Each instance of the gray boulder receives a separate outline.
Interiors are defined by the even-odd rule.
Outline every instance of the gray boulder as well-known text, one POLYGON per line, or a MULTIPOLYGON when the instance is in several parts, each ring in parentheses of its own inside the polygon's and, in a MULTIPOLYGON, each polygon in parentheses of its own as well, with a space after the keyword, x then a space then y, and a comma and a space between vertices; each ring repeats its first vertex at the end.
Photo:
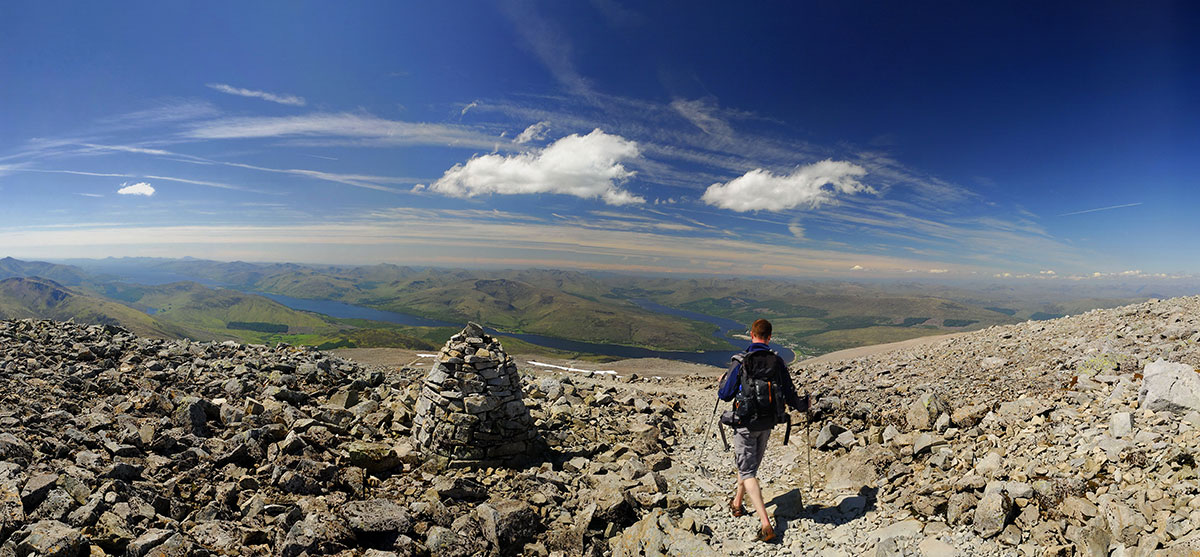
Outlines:
POLYGON ((691 532, 675 524, 663 509, 655 509, 612 540, 610 546, 613 557, 631 557, 669 555, 688 555, 700 557, 715 557, 722 554, 715 551, 702 539, 691 532))
POLYGON ((302 520, 296 522, 287 533, 278 553, 284 557, 296 557, 304 553, 311 555, 336 553, 347 549, 354 539, 354 535, 340 518, 330 514, 313 512, 309 514, 302 520))
POLYGON ((1146 518, 1139 512, 1105 495, 1101 500, 1101 512, 1107 524, 1113 539, 1128 546, 1136 545, 1147 523, 1146 518))
POLYGON ((831 462, 828 469, 826 490, 832 492, 842 491, 857 492, 864 487, 871 486, 875 481, 877 476, 875 468, 868 460, 867 452, 860 450, 855 450, 831 462))
POLYGON ((1004 492, 997 491, 984 495, 977 505, 973 522, 973 529, 983 538, 992 538, 1001 532, 1008 520, 1013 508, 1012 500, 1004 492))
POLYGON ((1139 407, 1157 411, 1170 411, 1180 415, 1195 410, 1200 410, 1200 377, 1190 365, 1170 362, 1160 359, 1144 367, 1142 385, 1139 391, 1139 407))
POLYGON ((925 393, 911 403, 906 413, 906 419, 910 428, 914 430, 929 430, 941 414, 949 411, 949 406, 943 398, 933 393, 925 393))
POLYGON ((828 448, 836 442, 839 436, 848 430, 838 425, 831 423, 827 423, 821 430, 816 438, 813 446, 818 449, 828 448))
POLYGON ((499 545, 503 553, 508 549, 519 550, 528 542, 532 541, 537 534, 542 530, 542 521, 534 508, 524 501, 508 499, 497 502, 494 506, 496 513, 496 526, 499 545))
POLYGON ((919 455, 926 452, 932 452, 947 445, 946 441, 939 436, 923 432, 915 438, 913 445, 913 449, 914 455, 919 455))
POLYGON ((36 522, 31 526, 29 535, 17 545, 17 554, 22 555, 36 554, 42 557, 75 557, 83 551, 86 542, 84 537, 80 531, 61 522, 52 520, 36 522))
POLYGON ((146 531, 129 543, 126 550, 126 554, 132 557, 141 557, 148 554, 151 550, 159 546, 176 534, 173 531, 165 529, 151 529, 146 531))
POLYGON ((956 426, 962 428, 969 428, 977 425, 990 410, 990 406, 986 404, 977 404, 973 405, 957 408, 951 413, 951 422, 956 426))

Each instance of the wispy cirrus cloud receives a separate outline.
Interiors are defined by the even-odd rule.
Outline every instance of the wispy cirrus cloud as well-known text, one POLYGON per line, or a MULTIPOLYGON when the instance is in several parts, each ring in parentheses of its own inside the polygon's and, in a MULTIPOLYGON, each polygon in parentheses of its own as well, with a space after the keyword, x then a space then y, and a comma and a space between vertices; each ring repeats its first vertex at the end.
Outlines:
POLYGON ((637 143, 596 129, 587 135, 573 134, 558 140, 541 151, 507 156, 492 154, 475 157, 446 171, 444 175, 427 187, 430 191, 454 197, 472 197, 485 194, 523 194, 546 193, 571 195, 582 198, 598 198, 611 205, 641 204, 646 200, 618 187, 635 174, 622 164, 639 156, 637 143))
POLYGON ((215 117, 222 113, 215 106, 208 102, 191 99, 166 99, 154 103, 150 107, 97 120, 98 129, 93 132, 104 132, 134 128, 149 127, 215 117))
POLYGON ((1110 206, 1070 212, 1058 215, 1060 217, 1071 216, 1090 213, 1126 208, 1139 206, 1144 204, 1141 201, 1136 203, 1132 203, 1110 206))
POLYGON ((221 189, 244 191, 256 193, 270 194, 275 192, 252 189, 237 185, 218 182, 157 175, 145 175, 144 178, 190 184, 221 189))
POLYGON ((572 59, 572 44, 567 33, 559 26, 538 12, 534 3, 524 0, 510 0, 501 4, 503 11, 513 25, 514 30, 523 40, 526 46, 542 63, 555 78, 572 93, 585 97, 591 97, 595 94, 590 82, 579 73, 572 59))
POLYGON ((216 83, 210 83, 205 85, 216 91, 232 95, 261 99, 271 102, 291 106, 303 106, 307 103, 304 98, 292 95, 282 95, 261 91, 234 87, 228 84, 216 83))
POLYGON ((885 255, 859 254, 739 241, 716 235, 697 234, 695 230, 678 230, 641 226, 617 219, 590 221, 583 227, 573 219, 553 223, 485 211, 463 212, 409 210, 385 211, 367 218, 346 218, 314 224, 216 224, 203 226, 173 225, 151 226, 99 225, 66 230, 26 228, 0 232, 0 245, 18 246, 30 253, 66 257, 94 253, 98 247, 113 255, 175 253, 183 247, 196 256, 273 261, 321 260, 333 263, 400 262, 420 261, 428 265, 514 266, 520 265, 612 270, 770 276, 845 276, 853 266, 879 274, 902 273, 906 269, 928 267, 919 261, 885 255), (505 242, 490 247, 485 254, 478 251, 478 238, 505 238, 505 242), (690 241, 680 241, 683 233, 690 241))
POLYGON ((706 134, 727 136, 732 134, 732 129, 728 122, 718 116, 715 104, 711 99, 698 99, 694 100, 676 99, 670 103, 670 107, 706 134))
POLYGON ((274 194, 274 192, 249 188, 243 186, 204 180, 200 180, 160 175, 119 173, 110 173, 57 169, 43 169, 23 168, 14 170, 25 172, 64 174, 95 177, 112 177, 169 181, 216 188, 266 194, 274 194))
POLYGON ((354 138, 358 143, 338 142, 314 142, 302 143, 307 146, 329 145, 390 146, 421 145, 491 148, 496 142, 495 136, 473 127, 430 123, 417 123, 385 119, 369 115, 342 113, 315 113, 303 115, 278 117, 242 117, 222 118, 196 123, 183 132, 183 136, 195 139, 241 139, 303 137, 316 138, 354 138))
POLYGON ((99 177, 110 177, 137 178, 137 175, 124 173, 110 173, 83 171, 56 169, 15 168, 11 169, 22 172, 48 173, 65 174, 99 177))
POLYGON ((362 188, 393 193, 398 193, 404 190, 385 186, 380 184, 414 184, 420 181, 414 178, 381 176, 373 175, 335 173, 306 169, 286 169, 266 167, 241 163, 219 162, 218 164, 226 166, 266 172, 286 174, 342 184, 362 188))
POLYGON ((104 151, 121 152, 152 155, 163 156, 169 156, 175 154, 168 151, 157 149, 123 145, 103 145, 87 143, 81 143, 82 146, 97 151, 104 151))

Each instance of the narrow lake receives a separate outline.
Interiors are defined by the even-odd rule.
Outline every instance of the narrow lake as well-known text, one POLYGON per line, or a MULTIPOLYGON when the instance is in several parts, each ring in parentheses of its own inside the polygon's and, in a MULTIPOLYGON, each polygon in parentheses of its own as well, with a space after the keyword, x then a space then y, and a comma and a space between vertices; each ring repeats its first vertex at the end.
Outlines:
MULTIPOLYGON (((713 335, 731 344, 728 349, 694 352, 672 351, 661 351, 621 345, 583 342, 532 334, 511 333, 485 328, 489 334, 513 337, 543 347, 567 351, 591 353, 624 358, 659 358, 726 367, 734 351, 744 349, 750 342, 730 338, 727 333, 745 331, 747 326, 730 320, 662 306, 646 300, 633 300, 640 306, 648 310, 711 323, 719 328, 713 335)), ((410 326, 437 327, 462 327, 466 323, 453 323, 419 317, 403 313, 381 310, 334 301, 303 299, 275 294, 255 292, 290 308, 324 314, 335 318, 372 320, 410 326)), ((771 346, 789 363, 794 357, 794 352, 778 345, 771 346)))

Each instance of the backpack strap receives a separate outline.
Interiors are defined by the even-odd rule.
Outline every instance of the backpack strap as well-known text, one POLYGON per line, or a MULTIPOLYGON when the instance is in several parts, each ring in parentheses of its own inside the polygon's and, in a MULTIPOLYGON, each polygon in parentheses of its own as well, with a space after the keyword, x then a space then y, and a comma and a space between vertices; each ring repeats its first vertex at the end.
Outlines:
POLYGON ((739 372, 739 383, 744 385, 744 378, 745 376, 743 363, 746 353, 744 352, 740 352, 731 356, 731 361, 729 369, 726 374, 727 375, 741 366, 742 368, 739 372))

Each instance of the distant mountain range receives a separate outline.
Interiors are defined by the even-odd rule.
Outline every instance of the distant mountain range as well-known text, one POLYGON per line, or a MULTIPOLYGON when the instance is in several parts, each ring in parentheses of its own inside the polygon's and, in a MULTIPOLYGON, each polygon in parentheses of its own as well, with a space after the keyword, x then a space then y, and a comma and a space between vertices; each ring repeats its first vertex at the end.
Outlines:
POLYGON ((643 277, 540 269, 487 271, 394 266, 390 265, 348 266, 222 262, 193 259, 127 259, 71 260, 71 265, 0 259, 0 278, 13 277, 0 292, 0 317, 40 317, 119 323, 142 334, 334 346, 399 346, 427 349, 442 343, 445 331, 358 320, 338 319, 288 308, 253 291, 314 300, 329 300, 456 323, 472 320, 505 331, 597 343, 630 345, 662 350, 722 350, 730 346, 713 335, 715 324, 643 308, 646 302, 748 324, 760 316, 774 322, 777 340, 811 355, 844 348, 1056 316, 1139 301, 1160 294, 1110 287, 1099 289, 1047 281, 1036 287, 973 287, 932 284, 643 277))

